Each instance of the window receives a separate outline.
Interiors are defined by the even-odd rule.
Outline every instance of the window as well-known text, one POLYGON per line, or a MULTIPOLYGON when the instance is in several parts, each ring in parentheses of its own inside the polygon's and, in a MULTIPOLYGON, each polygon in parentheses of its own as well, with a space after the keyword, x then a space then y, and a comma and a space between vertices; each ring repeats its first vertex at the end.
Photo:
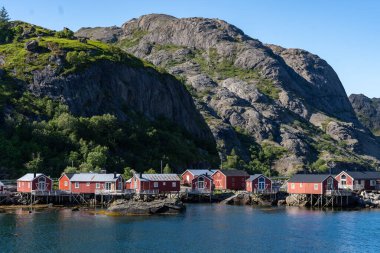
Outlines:
POLYGON ((18 182, 18 186, 20 189, 21 185, 21 182, 18 182))
POLYGON ((190 180, 190 176, 188 174, 186 177, 186 181, 189 182, 190 180))
POLYGON ((163 182, 163 186, 166 186, 166 182, 163 182))
POLYGON ((75 182, 75 188, 79 188, 79 182, 75 182))
POLYGON ((260 177, 258 181, 259 181, 258 189, 261 190, 265 189, 265 178, 264 177, 260 177))
POLYGON ((333 190, 334 188, 334 180, 331 176, 329 179, 328 177, 327 184, 327 190, 333 190))
POLYGON ((158 182, 154 182, 154 188, 158 188, 158 182))
POLYGON ((96 183, 96 189, 100 189, 100 183, 96 183))
POLYGON ((341 177, 341 181, 340 179, 341 182, 341 185, 344 186, 346 185, 346 175, 342 175, 341 177))
POLYGON ((68 182, 66 181, 64 181, 64 186, 67 187, 68 186, 68 182))
POLYGON ((318 190, 318 184, 314 184, 314 190, 318 190))
POLYGON ((303 186, 303 183, 300 183, 300 188, 304 187, 303 186))
POLYGON ((358 180, 358 184, 361 184, 361 180, 358 180))
MULTIPOLYGON (((198 180, 198 189, 203 189, 204 187, 204 178, 203 177, 199 177, 198 180)), ((174 181, 173 183, 175 183, 174 181)), ((173 187, 175 187, 174 185, 173 187)))
POLYGON ((295 184, 293 183, 291 183, 291 189, 295 189, 295 184))
POLYGON ((88 188, 90 186, 90 182, 87 182, 86 185, 88 188))
POLYGON ((176 182, 172 182, 172 187, 176 187, 176 182))
POLYGON ((370 180, 370 186, 376 186, 376 180, 370 180))

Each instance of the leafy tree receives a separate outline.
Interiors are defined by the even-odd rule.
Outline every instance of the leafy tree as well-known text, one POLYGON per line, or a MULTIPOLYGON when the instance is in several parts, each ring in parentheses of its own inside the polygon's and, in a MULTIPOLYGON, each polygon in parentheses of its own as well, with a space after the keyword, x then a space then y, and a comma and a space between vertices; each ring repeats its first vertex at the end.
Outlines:
POLYGON ((169 174, 172 173, 172 170, 169 166, 169 164, 166 164, 163 170, 164 175, 165 174, 169 174))
POLYGON ((65 27, 64 26, 63 30, 56 32, 56 37, 61 38, 73 39, 74 37, 74 32, 71 30, 65 27))
POLYGON ((125 180, 127 180, 133 177, 132 168, 128 167, 125 167, 124 170, 123 176, 125 180))
POLYGON ((227 161, 223 162, 223 168, 225 169, 229 169, 233 168, 238 169, 242 169, 244 165, 244 161, 236 154, 235 149, 232 149, 230 155, 227 155, 226 160, 227 161))
POLYGON ((43 160, 40 155, 40 153, 37 153, 37 155, 32 154, 32 160, 31 160, 25 164, 27 165, 25 165, 28 170, 29 171, 34 173, 41 172, 42 168, 43 160))
POLYGON ((151 168, 143 173, 147 174, 157 174, 157 172, 152 168, 151 168))
POLYGON ((87 164, 88 164, 93 168, 96 170, 99 170, 104 167, 106 163, 107 157, 108 148, 103 146, 97 145, 92 151, 88 153, 87 158, 87 164))
POLYGON ((75 173, 79 170, 75 167, 67 166, 64 171, 66 173, 75 173))
POLYGON ((10 19, 8 13, 4 7, 2 7, 0 11, 0 43, 6 43, 11 41, 13 36, 12 29, 11 31, 9 21, 10 19))

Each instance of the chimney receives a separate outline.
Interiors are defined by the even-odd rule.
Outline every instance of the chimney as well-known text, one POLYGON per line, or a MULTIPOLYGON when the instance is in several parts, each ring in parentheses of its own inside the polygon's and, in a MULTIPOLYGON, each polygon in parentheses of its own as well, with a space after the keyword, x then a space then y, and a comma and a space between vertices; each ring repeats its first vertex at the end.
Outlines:
POLYGON ((36 178, 36 172, 34 172, 34 178, 36 178))
POLYGON ((114 178, 117 178, 117 174, 118 173, 114 172, 114 178))
POLYGON ((142 173, 139 173, 139 178, 142 178, 142 173))

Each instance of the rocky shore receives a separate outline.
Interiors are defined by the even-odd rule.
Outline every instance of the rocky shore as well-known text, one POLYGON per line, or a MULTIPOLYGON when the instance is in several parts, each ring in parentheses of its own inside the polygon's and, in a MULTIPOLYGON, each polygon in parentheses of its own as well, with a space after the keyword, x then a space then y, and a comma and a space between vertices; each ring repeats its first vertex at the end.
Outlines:
POLYGON ((108 214, 121 215, 143 215, 164 214, 177 214, 182 212, 186 209, 182 202, 174 199, 165 199, 161 200, 157 199, 152 201, 146 202, 147 201, 119 200, 113 202, 107 210, 108 214))

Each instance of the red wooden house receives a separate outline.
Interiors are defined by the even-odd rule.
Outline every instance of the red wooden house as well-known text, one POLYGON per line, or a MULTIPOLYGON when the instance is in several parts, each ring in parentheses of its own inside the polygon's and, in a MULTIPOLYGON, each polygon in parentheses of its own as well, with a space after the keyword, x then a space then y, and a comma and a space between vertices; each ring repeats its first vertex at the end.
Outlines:
POLYGON ((49 192, 52 191, 53 181, 48 177, 43 174, 39 173, 28 173, 22 177, 17 180, 17 191, 19 192, 30 193, 33 191, 49 192))
POLYGON ((362 171, 364 172, 356 171, 342 171, 342 172, 335 176, 339 184, 340 185, 338 185, 340 189, 363 190, 375 190, 380 189, 380 172, 374 171, 362 171))
POLYGON ((246 181, 246 191, 251 192, 267 192, 272 190, 272 181, 268 178, 261 174, 253 174, 255 175, 251 175, 246 181))
POLYGON ((214 188, 213 180, 211 176, 211 175, 206 174, 202 174, 198 176, 195 176, 192 180, 191 187, 192 185, 192 191, 199 192, 212 192, 214 188))
POLYGON ((249 177, 248 173, 244 171, 240 170, 230 169, 228 170, 217 170, 212 176, 213 182, 214 180, 215 189, 226 190, 245 190, 246 186, 246 182, 245 182, 249 177))
POLYGON ((145 174, 135 173, 134 175, 126 185, 128 189, 132 189, 139 193, 144 193, 142 192, 151 193, 175 192, 180 192, 180 179, 177 174, 145 174))
POLYGON ((192 179, 193 180, 195 176, 196 177, 200 175, 211 175, 216 171, 210 170, 197 170, 193 169, 195 170, 186 170, 181 176, 181 184, 184 185, 189 185, 189 187, 192 183, 192 179))
POLYGON ((100 173, 78 173, 74 174, 68 173, 64 173, 59 179, 59 189, 63 191, 67 191, 72 193, 85 194, 106 193, 122 191, 124 190, 124 185, 122 175, 115 173, 104 174, 100 173))
POLYGON ((310 194, 325 195, 327 191, 334 190, 338 190, 338 182, 332 175, 322 174, 297 174, 288 180, 287 185, 287 192, 290 194, 310 194))

